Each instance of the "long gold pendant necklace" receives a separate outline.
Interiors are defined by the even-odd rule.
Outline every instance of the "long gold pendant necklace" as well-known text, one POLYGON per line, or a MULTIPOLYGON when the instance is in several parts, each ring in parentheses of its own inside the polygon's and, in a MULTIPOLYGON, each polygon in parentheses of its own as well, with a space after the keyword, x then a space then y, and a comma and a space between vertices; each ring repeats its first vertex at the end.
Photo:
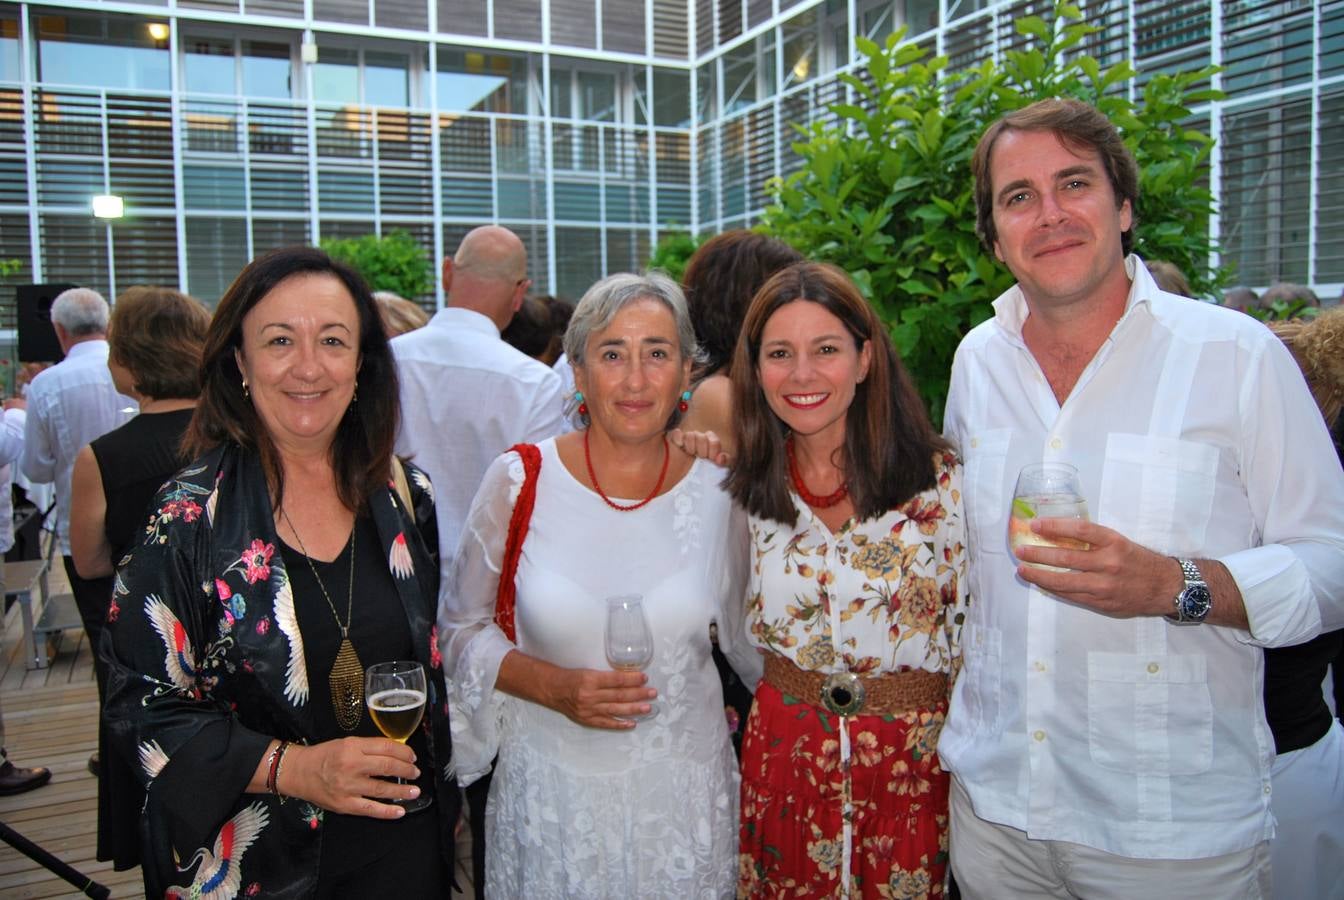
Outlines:
POLYGON ((282 508, 282 515, 296 539, 340 630, 342 639, 329 676, 329 686, 336 724, 345 732, 355 731, 361 719, 363 708, 364 668, 349 638, 349 629, 352 624, 356 521, 350 539, 350 564, 346 622, 343 624, 317 570, 287 512, 282 508))

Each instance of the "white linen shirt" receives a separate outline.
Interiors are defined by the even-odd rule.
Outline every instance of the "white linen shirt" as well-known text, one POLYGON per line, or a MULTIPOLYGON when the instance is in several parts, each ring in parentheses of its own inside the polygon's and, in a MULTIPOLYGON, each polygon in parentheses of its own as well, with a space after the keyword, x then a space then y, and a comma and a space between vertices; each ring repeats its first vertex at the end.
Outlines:
POLYGON ((549 368, 505 343, 492 320, 477 312, 452 307, 440 310, 426 326, 391 340, 400 383, 401 424, 395 447, 398 454, 410 457, 429 475, 435 490, 441 566, 450 565, 472 500, 491 461, 518 442, 534 443, 563 432, 560 378, 549 368))
POLYGON ((1289 352, 1264 326, 1241 313, 1161 292, 1137 256, 1125 260, 1132 284, 1124 313, 1061 407, 1020 334, 1029 309, 1016 286, 994 301, 995 316, 972 331, 957 350, 946 412, 946 432, 964 454, 972 600, 963 634, 963 664, 938 752, 967 789, 977 815, 1039 839, 1068 841, 1133 858, 1204 858, 1248 848, 1274 834, 1269 801, 1274 744, 1262 710, 1262 646, 1296 643, 1344 623, 1344 479, 1322 419, 1289 352), (1006 534, 1008 510, 1017 474, 1025 463, 1060 461, 1076 465, 1093 520, 1161 554, 1218 559, 1227 566, 1243 595, 1251 631, 1207 625, 1177 626, 1160 617, 1110 618, 1060 600, 1017 578, 1006 534))
MULTIPOLYGON (((22 452, 26 418, 26 410, 17 408, 4 411, 0 418, 0 554, 7 553, 14 545, 12 485, 14 468, 13 463, 17 462, 22 452)), ((3 573, 3 564, 0 562, 0 577, 3 573)))
POLYGON ((57 533, 62 554, 70 555, 69 532, 71 478, 75 457, 86 444, 125 423, 138 410, 135 400, 117 392, 107 365, 109 349, 105 339, 89 339, 71 345, 64 360, 34 377, 27 390, 27 416, 24 445, 20 467, 24 475, 34 483, 54 482, 57 501, 57 533))

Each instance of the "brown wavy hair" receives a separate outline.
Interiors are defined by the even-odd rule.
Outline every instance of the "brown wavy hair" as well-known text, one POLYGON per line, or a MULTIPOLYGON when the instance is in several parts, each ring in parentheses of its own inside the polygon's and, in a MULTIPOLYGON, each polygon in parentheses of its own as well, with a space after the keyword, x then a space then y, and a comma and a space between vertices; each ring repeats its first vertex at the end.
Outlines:
POLYGON ((284 486, 283 467, 276 447, 250 400, 245 396, 234 352, 242 346, 242 326, 245 316, 281 282, 302 273, 328 275, 340 281, 352 297, 358 313, 360 333, 359 347, 358 398, 342 417, 329 452, 339 498, 351 510, 361 512, 370 494, 389 483, 393 448, 399 420, 399 388, 395 364, 376 303, 363 279, 352 269, 315 247, 292 247, 271 251, 248 264, 221 298, 207 334, 201 368, 202 393, 184 442, 185 452, 192 458, 228 441, 258 453, 272 490, 276 509, 282 504, 284 486))
POLYGON ((1123 253, 1127 255, 1133 250, 1134 230, 1139 220, 1139 179, 1136 161, 1113 123, 1094 107, 1079 100, 1054 98, 1040 101, 1005 115, 990 126, 982 136, 974 152, 972 166, 977 214, 977 232, 991 253, 998 234, 993 221, 993 187, 990 166, 994 143, 1008 130, 1053 132, 1071 150, 1087 149, 1096 151, 1114 194, 1117 208, 1129 199, 1131 212, 1131 227, 1121 235, 1123 253))
POLYGON ((772 273, 803 259, 801 254, 783 241, 747 230, 730 230, 711 238, 698 248, 688 261, 682 280, 697 339, 706 358, 703 367, 695 373, 697 379, 719 372, 731 362, 749 302, 772 273))
POLYGON ((211 318, 209 310, 198 300, 171 288, 151 286, 134 286, 121 293, 111 311, 107 334, 110 360, 129 371, 136 392, 153 399, 194 399, 201 393, 200 367, 204 342, 211 318))
POLYGON ((772 314, 791 302, 815 302, 839 318, 859 349, 869 341, 871 358, 867 376, 856 387, 853 402, 846 416, 842 467, 859 520, 876 518, 936 484, 935 453, 951 448, 933 428, 913 381, 898 356, 883 323, 843 271, 826 263, 801 262, 774 274, 756 294, 748 308, 733 363, 734 426, 738 451, 724 484, 736 501, 751 513, 792 527, 798 515, 790 496, 785 443, 789 430, 765 402, 758 367, 763 331, 772 314))

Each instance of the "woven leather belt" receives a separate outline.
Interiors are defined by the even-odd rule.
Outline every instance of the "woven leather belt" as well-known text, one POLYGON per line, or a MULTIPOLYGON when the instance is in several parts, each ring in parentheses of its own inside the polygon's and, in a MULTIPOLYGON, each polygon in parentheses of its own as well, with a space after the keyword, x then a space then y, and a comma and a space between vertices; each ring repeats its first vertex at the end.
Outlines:
POLYGON ((948 699, 948 682, 946 674, 919 670, 911 670, 863 677, 850 672, 826 673, 804 670, 782 655, 770 653, 765 658, 764 680, 782 692, 802 701, 825 708, 834 714, 843 716, 866 715, 895 715, 917 710, 931 708, 948 699))

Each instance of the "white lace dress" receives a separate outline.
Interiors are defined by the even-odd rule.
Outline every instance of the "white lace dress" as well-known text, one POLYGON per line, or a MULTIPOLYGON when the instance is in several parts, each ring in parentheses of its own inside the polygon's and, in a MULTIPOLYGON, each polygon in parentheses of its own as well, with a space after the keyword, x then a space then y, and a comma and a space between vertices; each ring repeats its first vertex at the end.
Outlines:
POLYGON ((500 662, 514 646, 491 620, 511 510, 524 478, 521 459, 511 451, 493 462, 476 497, 441 594, 438 631, 448 682, 454 760, 459 784, 471 784, 499 753, 486 814, 486 890, 493 897, 715 898, 733 896, 736 882, 739 777, 727 730, 720 684, 711 656, 709 623, 718 621, 721 645, 748 685, 756 684, 761 658, 745 643, 743 626, 747 546, 745 520, 718 486, 723 471, 700 460, 673 489, 635 512, 615 512, 567 471, 549 440, 541 444, 542 464, 534 510, 516 576, 517 649, 564 667, 608 669, 602 644, 607 596, 642 593, 657 645, 648 680, 659 692, 660 714, 625 733, 586 728, 553 711, 493 689, 500 662))

